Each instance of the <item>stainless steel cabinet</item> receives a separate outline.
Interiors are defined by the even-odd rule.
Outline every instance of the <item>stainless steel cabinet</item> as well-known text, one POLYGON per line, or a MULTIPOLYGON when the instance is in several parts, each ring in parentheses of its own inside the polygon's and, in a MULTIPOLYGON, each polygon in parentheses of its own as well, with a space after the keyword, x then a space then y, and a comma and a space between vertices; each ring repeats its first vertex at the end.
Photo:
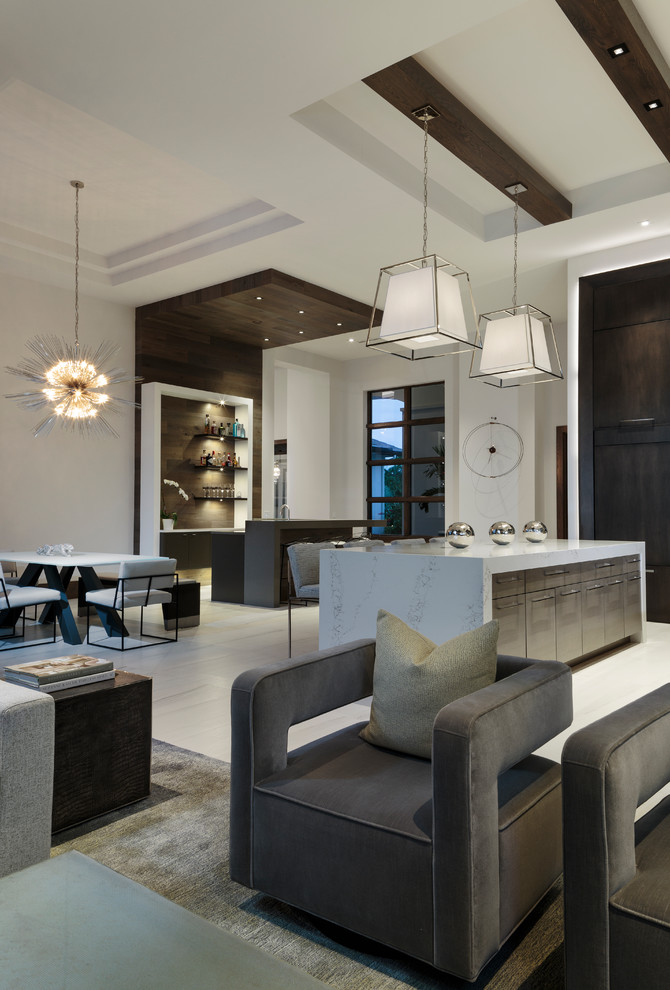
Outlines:
POLYGON ((573 584, 556 589, 556 649, 557 659, 568 661, 576 659, 584 654, 582 634, 582 604, 583 592, 581 584, 573 584))
POLYGON ((613 644, 625 638, 624 605, 624 593, 625 585, 623 573, 621 576, 612 576, 605 581, 604 610, 605 644, 613 644))
POLYGON ((548 589, 526 595, 526 655, 531 658, 543 660, 556 660, 556 654, 555 589, 548 589))
POLYGON ((596 580, 584 582, 583 586, 582 611, 582 623, 583 653, 587 654, 603 649, 605 645, 605 582, 596 580))
POLYGON ((526 613, 525 596, 521 594, 495 598, 492 603, 492 618, 499 621, 498 653, 526 657, 526 613))

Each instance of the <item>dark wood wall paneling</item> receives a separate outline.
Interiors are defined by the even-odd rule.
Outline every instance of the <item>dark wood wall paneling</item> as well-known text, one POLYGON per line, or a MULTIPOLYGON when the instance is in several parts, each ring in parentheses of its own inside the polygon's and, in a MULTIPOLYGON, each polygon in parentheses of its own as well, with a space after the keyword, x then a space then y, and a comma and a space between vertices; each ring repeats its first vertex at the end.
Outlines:
POLYGON ((670 260, 580 279, 579 407, 580 411, 580 520, 582 538, 642 540, 646 541, 648 616, 652 621, 670 621, 670 524, 667 507, 667 495, 670 485, 670 260))
POLYGON ((198 469, 203 450, 209 453, 237 453, 243 464, 247 467, 246 444, 227 440, 210 439, 202 435, 207 412, 215 424, 234 422, 235 416, 233 407, 215 405, 169 396, 165 396, 162 403, 161 438, 161 477, 176 481, 190 497, 186 502, 174 487, 162 485, 162 495, 168 512, 178 511, 178 528, 205 528, 232 527, 234 523, 234 504, 230 501, 196 501, 193 496, 201 496, 205 485, 234 486, 234 474, 229 471, 206 471, 198 469))

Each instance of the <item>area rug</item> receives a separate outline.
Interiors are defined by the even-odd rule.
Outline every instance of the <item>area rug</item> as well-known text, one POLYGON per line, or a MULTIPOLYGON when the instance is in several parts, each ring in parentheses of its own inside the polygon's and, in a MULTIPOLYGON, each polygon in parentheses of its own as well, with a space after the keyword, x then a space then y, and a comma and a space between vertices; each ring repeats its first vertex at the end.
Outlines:
POLYGON ((346 945, 327 936, 307 915, 230 881, 228 870, 229 800, 230 767, 225 763, 154 740, 151 796, 129 807, 55 835, 52 856, 74 848, 293 965, 337 990, 461 990, 563 990, 561 889, 558 883, 474 984, 450 978, 422 964, 370 944, 346 945))

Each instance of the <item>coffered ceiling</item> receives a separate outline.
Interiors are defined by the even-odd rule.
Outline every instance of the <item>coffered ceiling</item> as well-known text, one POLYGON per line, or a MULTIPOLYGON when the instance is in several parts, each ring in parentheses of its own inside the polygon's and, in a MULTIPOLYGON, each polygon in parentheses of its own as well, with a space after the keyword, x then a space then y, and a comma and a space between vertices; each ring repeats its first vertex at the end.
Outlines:
POLYGON ((222 0, 117 0, 113 5, 71 0, 4 0, 0 49, 0 271, 67 287, 72 284, 72 177, 85 181, 81 199, 82 292, 136 307, 272 269, 371 307, 379 268, 421 253, 422 139, 416 124, 368 83, 411 58, 414 73, 477 118, 482 127, 461 126, 461 145, 477 139, 479 168, 461 160, 448 132, 430 141, 429 247, 469 270, 475 290, 511 277, 511 201, 486 175, 493 158, 523 163, 545 202, 561 208, 550 218, 529 201, 520 226, 521 292, 525 273, 552 271, 574 255, 670 233, 669 98, 670 10, 663 0, 469 0, 414 0, 342 0, 334 5, 305 0, 222 0), (658 110, 639 110, 639 100, 647 94, 663 103, 658 110), (630 54, 614 60, 606 48, 625 41, 630 54), (498 142, 487 156, 488 134, 498 142))

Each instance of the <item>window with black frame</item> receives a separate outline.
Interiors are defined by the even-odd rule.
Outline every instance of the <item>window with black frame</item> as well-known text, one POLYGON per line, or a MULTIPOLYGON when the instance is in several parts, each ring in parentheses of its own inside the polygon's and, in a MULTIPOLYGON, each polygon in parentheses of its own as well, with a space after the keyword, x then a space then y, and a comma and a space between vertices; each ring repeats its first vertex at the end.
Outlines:
POLYGON ((371 529, 373 533, 385 536, 423 536, 428 538, 444 534, 444 507, 445 429, 444 382, 437 382, 368 392, 367 455, 368 518, 381 521, 371 529))

